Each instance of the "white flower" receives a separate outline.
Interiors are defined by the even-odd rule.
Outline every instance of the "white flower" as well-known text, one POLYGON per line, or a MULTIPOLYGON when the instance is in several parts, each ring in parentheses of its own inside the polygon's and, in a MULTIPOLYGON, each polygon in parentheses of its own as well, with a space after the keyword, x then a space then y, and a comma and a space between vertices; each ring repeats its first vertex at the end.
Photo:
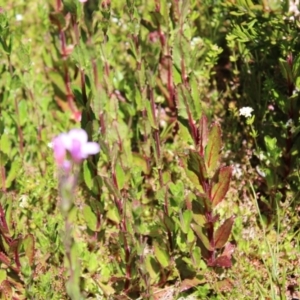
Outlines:
POLYGON ((16 14, 16 20, 18 21, 22 21, 23 19, 23 15, 19 14, 16 14))
POLYGON ((290 0, 289 3, 289 13, 295 15, 293 16, 298 16, 300 13, 299 9, 298 8, 299 4, 299 0, 292 1, 290 0))
POLYGON ((293 127, 293 120, 291 119, 289 119, 286 124, 285 126, 288 127, 293 127))
POLYGON ((28 196, 26 195, 21 195, 19 199, 19 205, 21 208, 25 208, 29 207, 28 200, 28 196))
POLYGON ((239 179, 243 176, 243 172, 241 167, 240 164, 236 163, 238 164, 233 164, 232 167, 232 172, 233 176, 234 176, 238 179, 239 179))
POLYGON ((245 116, 246 118, 251 117, 252 111, 253 113, 253 108, 249 107, 244 107, 240 109, 239 110, 239 115, 241 116, 245 116))

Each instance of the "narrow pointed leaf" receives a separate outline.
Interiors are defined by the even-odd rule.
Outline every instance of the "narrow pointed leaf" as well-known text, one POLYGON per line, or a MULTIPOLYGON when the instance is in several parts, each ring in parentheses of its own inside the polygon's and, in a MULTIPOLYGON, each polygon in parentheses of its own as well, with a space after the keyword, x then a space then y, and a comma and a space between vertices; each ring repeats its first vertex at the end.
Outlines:
POLYGON ((198 202, 205 207, 205 211, 207 212, 211 212, 212 210, 212 203, 207 195, 203 193, 202 194, 198 193, 196 193, 197 198, 196 199, 197 203, 198 202))
POLYGON ((209 175, 210 175, 214 172, 217 167, 219 160, 220 156, 220 152, 222 145, 221 135, 221 131, 219 125, 214 123, 208 137, 208 142, 205 151, 205 161, 209 175))
POLYGON ((28 258, 29 265, 31 266, 33 264, 35 251, 35 243, 34 236, 32 234, 29 234, 23 239, 22 243, 24 247, 26 257, 28 258))
POLYGON ((180 163, 183 168, 188 179, 192 182, 195 187, 199 192, 200 193, 204 193, 204 191, 199 181, 199 178, 197 174, 193 170, 189 170, 189 166, 188 168, 189 162, 189 158, 185 157, 182 156, 180 162, 180 163))
POLYGON ((204 156, 204 151, 207 144, 208 136, 208 130, 207 117, 204 115, 202 115, 201 119, 200 119, 198 131, 199 141, 198 140, 199 145, 199 149, 200 155, 204 156))
POLYGON ((92 177, 92 172, 87 160, 85 162, 84 160, 83 167, 83 176, 85 183, 89 190, 90 188, 91 190, 93 183, 92 177))
POLYGON ((158 129, 156 123, 156 119, 155 115, 154 115, 152 110, 150 101, 145 101, 148 119, 148 121, 149 121, 152 128, 154 129, 158 129))
POLYGON ((214 236, 215 248, 219 249, 223 247, 226 243, 227 242, 231 232, 234 221, 234 216, 228 218, 216 231, 214 236))
POLYGON ((218 174, 218 178, 216 183, 213 185, 211 197, 212 206, 215 207, 224 199, 229 188, 231 177, 232 172, 232 168, 230 167, 224 167, 222 168, 221 168, 218 174))
POLYGON ((195 224, 191 224, 192 229, 194 230, 198 237, 202 242, 206 249, 210 251, 213 251, 213 249, 208 239, 203 232, 202 226, 201 228, 200 226, 195 224))
POLYGON ((191 151, 189 152, 188 165, 188 169, 194 172, 197 176, 200 184, 203 183, 208 176, 205 164, 204 157, 200 156, 201 155, 197 152, 195 151, 191 151))
POLYGON ((121 191, 124 187, 126 179, 126 176, 124 171, 120 164, 117 164, 115 169, 116 173, 116 176, 118 185, 118 189, 121 191))
POLYGON ((0 287, 1 293, 3 297, 4 295, 4 299, 11 300, 9 299, 13 299, 12 296, 13 296, 13 292, 10 282, 7 280, 5 280, 1 282, 0 287))
POLYGON ((155 281, 159 278, 159 271, 160 267, 156 260, 155 259, 152 255, 147 255, 145 258, 145 265, 144 263, 145 270, 152 280, 155 281))

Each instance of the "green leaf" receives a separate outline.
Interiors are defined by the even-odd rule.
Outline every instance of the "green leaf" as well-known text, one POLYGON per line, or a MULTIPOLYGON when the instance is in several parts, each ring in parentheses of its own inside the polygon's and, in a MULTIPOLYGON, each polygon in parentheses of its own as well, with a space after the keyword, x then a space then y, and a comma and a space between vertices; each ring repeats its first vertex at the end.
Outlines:
POLYGON ((150 171, 150 168, 149 168, 146 160, 141 154, 137 153, 133 153, 133 164, 134 166, 138 166, 146 175, 149 175, 150 171))
POLYGON ((279 63, 282 75, 286 80, 292 82, 293 80, 293 73, 291 67, 287 61, 283 59, 280 58, 279 61, 279 63))
POLYGON ((186 144, 193 145, 194 143, 193 139, 187 127, 180 122, 178 122, 179 128, 179 136, 180 140, 184 141, 186 144))
POLYGON ((114 206, 110 209, 109 209, 106 215, 107 218, 112 221, 118 224, 119 224, 121 219, 117 208, 118 207, 114 206))
POLYGON ((22 241, 23 246, 24 248, 25 254, 28 259, 29 264, 31 267, 34 261, 35 249, 35 240, 33 235, 28 233, 22 241))
POLYGON ((111 194, 115 196, 116 198, 120 198, 121 197, 120 192, 116 188, 112 182, 111 179, 107 178, 108 177, 103 177, 103 181, 106 186, 111 194))
POLYGON ((197 81, 196 77, 194 73, 191 73, 190 81, 191 89, 191 95, 193 102, 194 112, 195 120, 197 121, 200 119, 202 111, 201 106, 201 102, 199 98, 199 91, 198 86, 199 88, 199 84, 197 81))
POLYGON ((19 118, 20 126, 26 125, 25 124, 28 120, 29 122, 28 115, 27 106, 27 102, 26 100, 22 100, 18 103, 19 113, 19 118))
POLYGON ((210 176, 214 172, 217 167, 219 161, 221 148, 222 146, 221 136, 221 132, 220 128, 218 124, 214 124, 211 129, 208 138, 208 142, 207 146, 205 150, 205 161, 208 172, 210 176))
POLYGON ((99 279, 97 282, 99 285, 102 291, 105 295, 106 296, 111 296, 116 293, 115 292, 115 291, 113 287, 109 284, 106 284, 102 283, 99 279))
POLYGON ((203 228, 200 226, 195 224, 191 224, 192 229, 193 229, 198 237, 202 242, 206 249, 210 251, 213 251, 213 248, 210 243, 207 236, 206 237, 204 233, 203 232, 203 228))
POLYGON ((182 181, 179 181, 175 184, 172 182, 169 183, 169 187, 170 191, 173 196, 174 201, 171 201, 171 205, 174 207, 181 207, 181 206, 184 202, 184 185, 182 181))
POLYGON ((204 183, 204 182, 208 177, 208 176, 205 164, 204 157, 200 156, 201 155, 197 152, 192 150, 189 152, 188 163, 188 169, 196 174, 198 178, 200 184, 204 183))
POLYGON ((9 188, 11 185, 13 181, 20 173, 20 169, 21 165, 19 160, 17 158, 12 161, 11 167, 8 173, 8 175, 6 179, 6 188, 9 188))
POLYGON ((142 111, 143 109, 143 105, 142 96, 139 90, 137 89, 136 88, 135 96, 135 100, 137 108, 138 111, 142 111))
POLYGON ((172 181, 169 185, 169 188, 173 196, 178 197, 183 197, 184 195, 184 185, 182 181, 179 181, 178 183, 177 181, 175 185, 172 181))
POLYGON ((198 134, 199 138, 199 151, 200 155, 204 156, 204 152, 207 144, 208 138, 208 126, 207 117, 203 114, 199 122, 198 134))
POLYGON ((152 255, 147 255, 145 259, 145 268, 146 274, 148 274, 152 280, 153 281, 154 281, 158 280, 160 272, 159 273, 160 269, 158 264, 152 255))
POLYGON ((119 164, 117 164, 115 168, 116 175, 118 187, 119 191, 121 191, 124 187, 124 185, 126 181, 126 176, 124 171, 121 165, 119 164))
POLYGON ((154 252, 155 256, 158 261, 164 268, 168 267, 170 263, 170 259, 169 255, 167 251, 162 245, 157 243, 158 242, 154 242, 153 246, 154 248, 154 252))
POLYGON ((293 78, 296 78, 300 76, 300 56, 299 54, 294 58, 293 63, 292 70, 293 78))
POLYGON ((9 156, 9 155, 11 152, 11 141, 8 135, 7 134, 3 134, 1 137, 0 142, 0 151, 9 156))
POLYGON ((192 255, 191 255, 194 262, 198 266, 200 262, 201 258, 201 252, 200 247, 194 247, 193 252, 192 250, 192 255))
POLYGON ((93 182, 92 176, 92 173, 90 169, 90 166, 87 160, 85 160, 83 164, 83 175, 85 183, 89 190, 93 189, 92 188, 93 182))
POLYGON ((193 217, 192 211, 188 210, 187 210, 182 214, 180 214, 180 222, 182 231, 186 234, 188 233, 188 231, 190 228, 191 221, 193 217))
POLYGON ((92 210, 90 206, 86 205, 83 210, 83 216, 86 223, 89 229, 93 231, 97 231, 97 217, 95 213, 92 210))
POLYGON ((206 222, 206 219, 204 215, 203 214, 199 214, 193 213, 193 219, 197 224, 198 226, 199 224, 202 228, 205 224, 206 222))
POLYGON ((189 227, 187 234, 187 241, 189 244, 195 241, 196 238, 192 229, 190 228, 189 227))
POLYGON ((235 217, 233 216, 229 218, 225 220, 225 221, 217 230, 214 235, 214 238, 215 248, 219 249, 223 247, 226 243, 227 242, 231 232, 235 217))
POLYGON ((215 207, 224 199, 229 188, 231 177, 232 172, 232 168, 230 167, 222 167, 217 174, 217 182, 213 185, 212 189, 211 198, 212 206, 215 207))
POLYGON ((18 75, 14 75, 11 80, 10 87, 11 90, 14 91, 15 91, 22 87, 22 83, 19 76, 18 75))
POLYGON ((190 12, 190 1, 188 0, 183 0, 182 2, 180 15, 181 19, 182 24, 183 23, 190 12))
POLYGON ((156 119, 154 114, 153 113, 151 105, 151 102, 147 100, 146 102, 145 100, 145 104, 147 112, 148 119, 152 128, 154 129, 158 129, 157 125, 156 124, 156 119))
POLYGON ((6 280, 7 276, 6 270, 4 269, 0 269, 0 283, 4 280, 6 280))
POLYGON ((197 101, 200 102, 198 98, 195 102, 193 99, 190 92, 184 84, 180 84, 177 86, 178 92, 178 99, 177 104, 178 114, 185 119, 189 119, 189 113, 191 117, 194 120, 198 121, 200 118, 201 113, 199 105, 199 103, 196 104, 197 101))

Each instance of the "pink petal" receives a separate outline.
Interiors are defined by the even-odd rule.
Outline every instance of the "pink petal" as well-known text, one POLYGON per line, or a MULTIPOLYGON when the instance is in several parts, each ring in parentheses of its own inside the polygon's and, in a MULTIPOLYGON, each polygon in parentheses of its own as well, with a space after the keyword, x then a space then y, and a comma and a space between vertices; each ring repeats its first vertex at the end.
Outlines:
POLYGON ((80 142, 80 144, 84 144, 87 143, 88 139, 88 136, 85 130, 76 128, 69 131, 68 135, 71 141, 72 140, 76 140, 80 142))
POLYGON ((81 146, 83 147, 81 149, 82 155, 85 159, 86 157, 87 159, 88 155, 92 155, 96 154, 100 151, 100 147, 99 144, 98 144, 94 142, 89 142, 87 143, 81 146))
POLYGON ((65 158, 66 154, 66 150, 65 147, 64 142, 61 135, 59 135, 59 136, 53 139, 52 144, 53 142, 53 147, 54 155, 56 163, 60 166, 63 165, 65 158))

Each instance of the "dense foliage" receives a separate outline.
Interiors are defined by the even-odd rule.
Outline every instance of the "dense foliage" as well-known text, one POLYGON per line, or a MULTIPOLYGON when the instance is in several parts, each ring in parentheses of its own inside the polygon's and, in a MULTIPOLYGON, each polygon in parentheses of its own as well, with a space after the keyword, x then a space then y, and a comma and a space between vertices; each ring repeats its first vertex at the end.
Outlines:
POLYGON ((64 0, 40 1, 7 0, 0 4, 0 196, 0 290, 2 299, 286 299, 299 297, 300 234, 299 219, 300 209, 299 194, 300 138, 299 105, 300 77, 300 8, 293 1, 239 0, 152 0, 146 1, 120 0, 64 0), (87 141, 84 131, 101 148, 84 152, 87 141))

